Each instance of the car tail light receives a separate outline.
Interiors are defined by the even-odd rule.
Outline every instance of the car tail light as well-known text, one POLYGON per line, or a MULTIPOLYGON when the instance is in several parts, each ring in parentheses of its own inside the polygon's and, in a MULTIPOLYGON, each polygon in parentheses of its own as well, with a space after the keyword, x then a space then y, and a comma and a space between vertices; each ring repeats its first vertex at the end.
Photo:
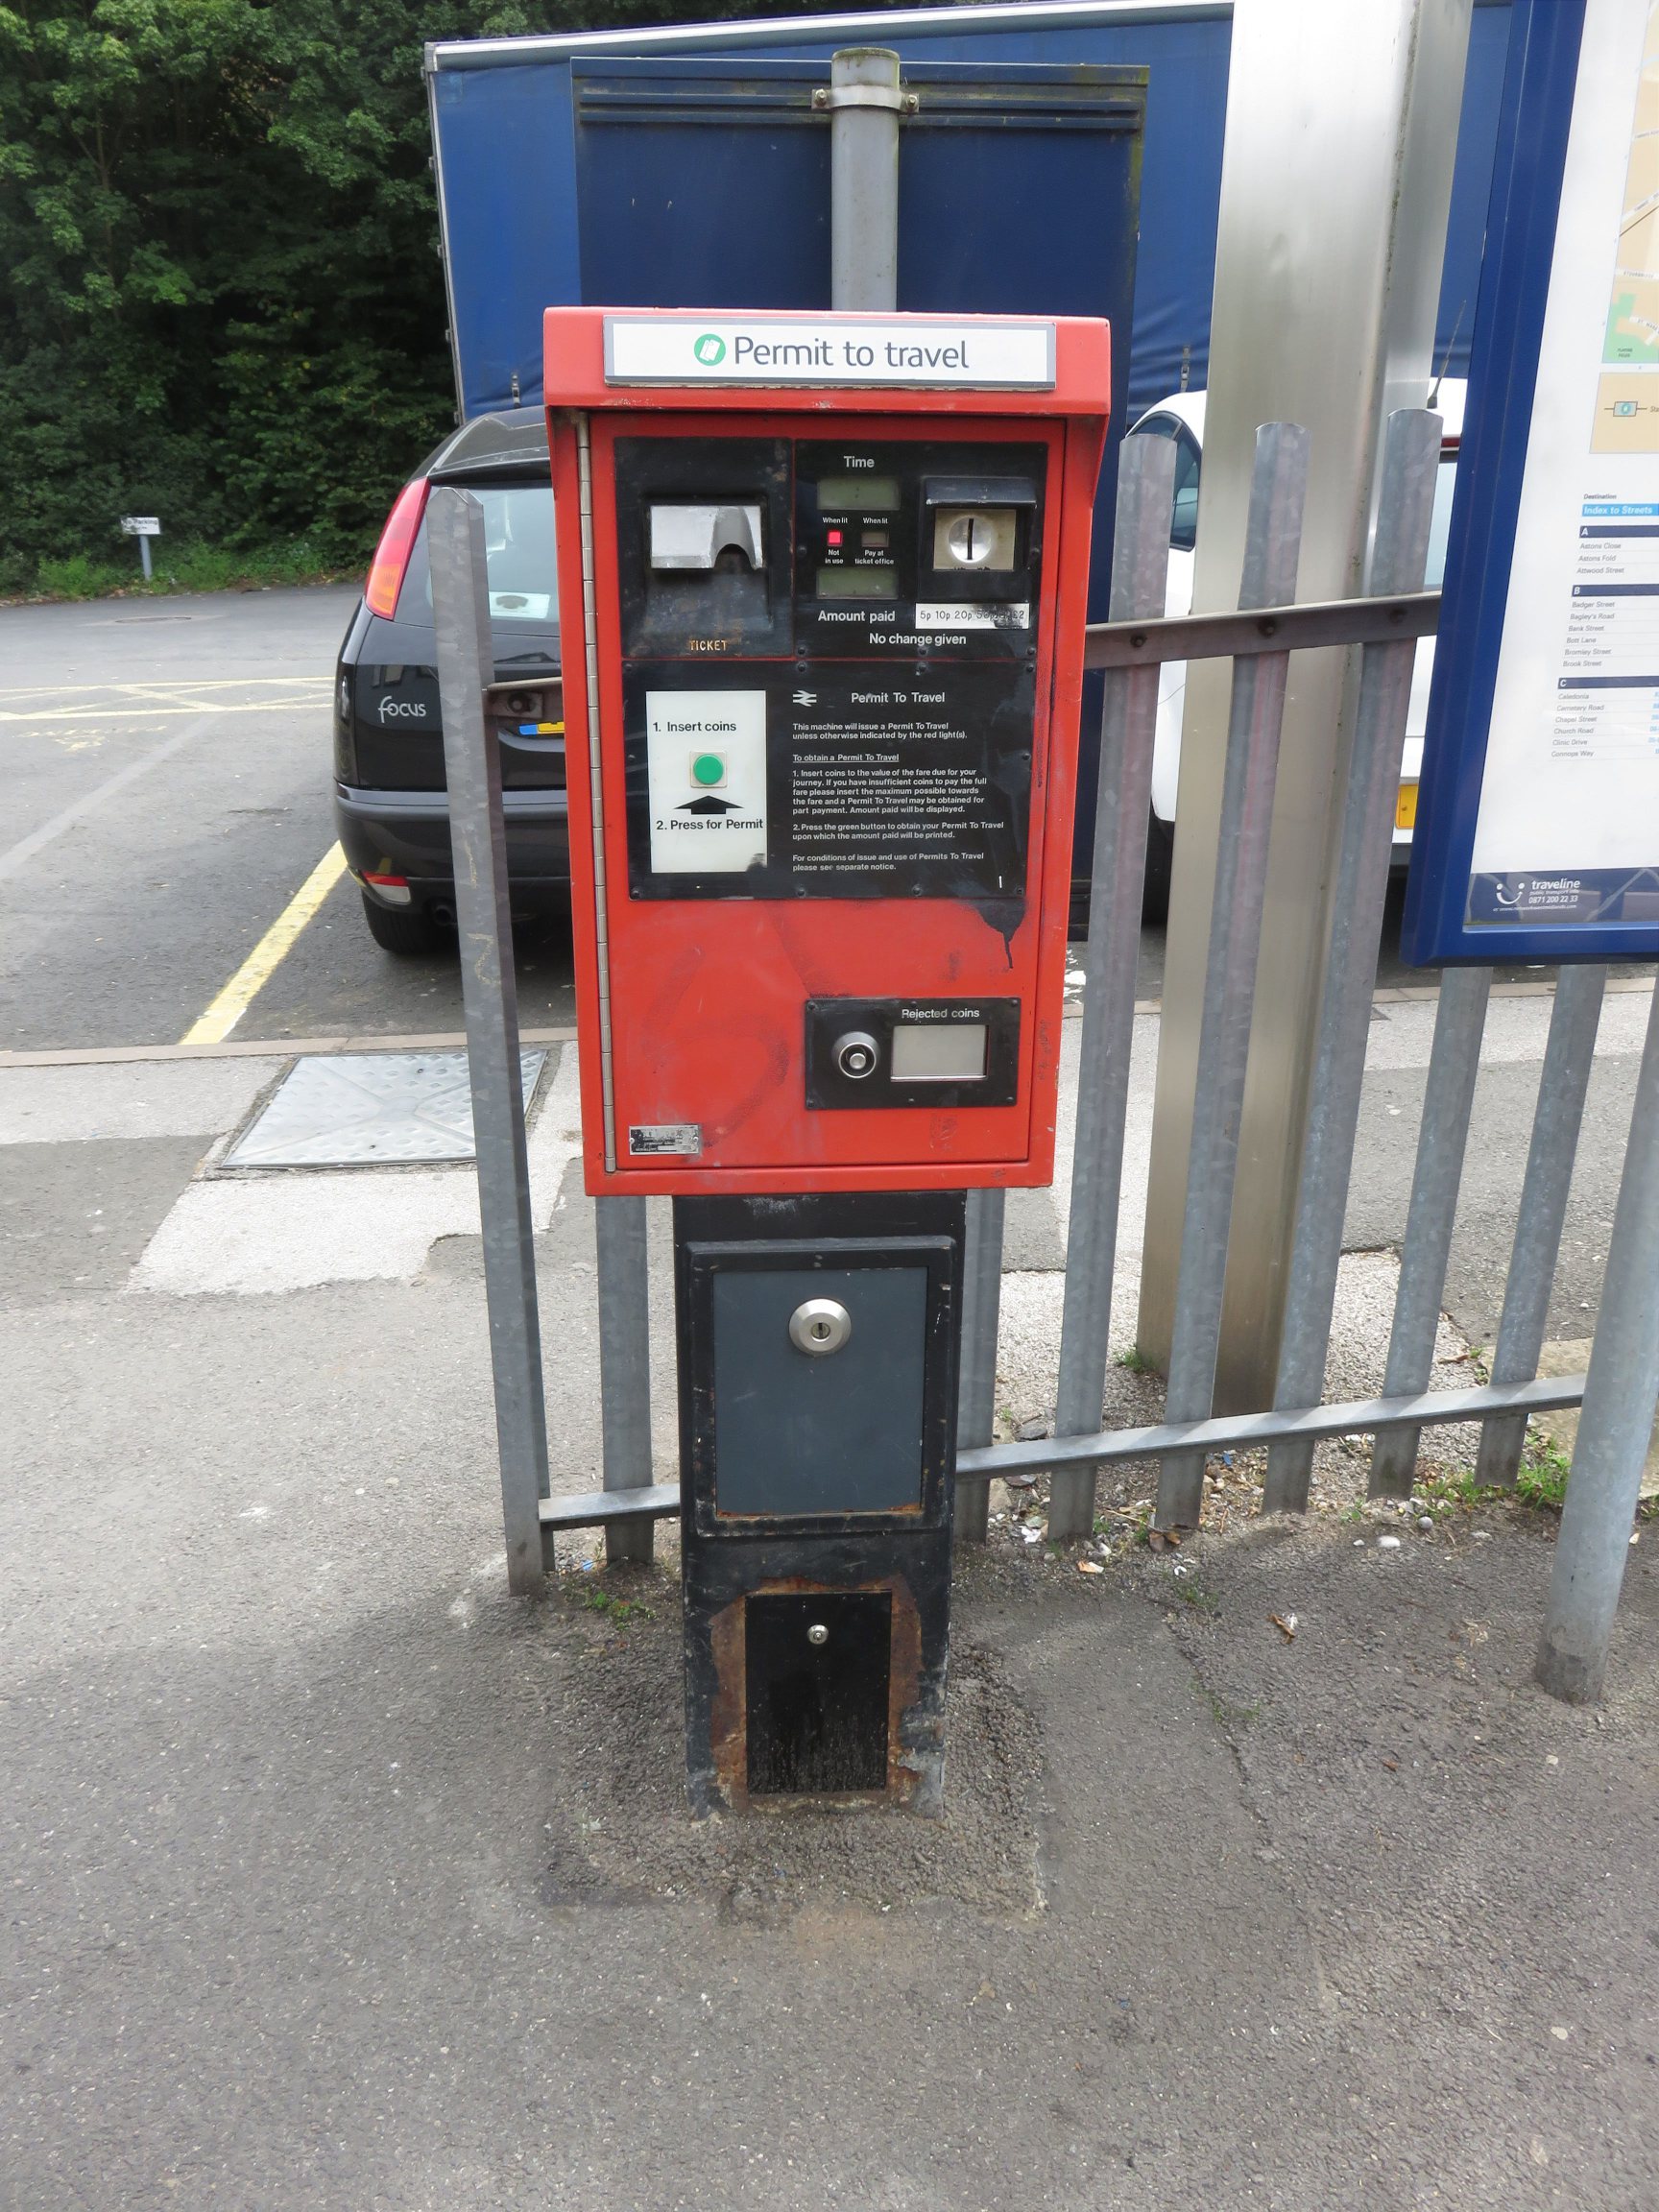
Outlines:
POLYGON ((408 483, 397 499, 382 533, 370 568, 364 600, 373 613, 386 619, 392 618, 421 521, 429 486, 423 477, 408 483))
POLYGON ((365 884, 372 885, 386 904, 408 905, 412 902, 412 895, 406 878, 393 874, 366 872, 361 879, 365 884))

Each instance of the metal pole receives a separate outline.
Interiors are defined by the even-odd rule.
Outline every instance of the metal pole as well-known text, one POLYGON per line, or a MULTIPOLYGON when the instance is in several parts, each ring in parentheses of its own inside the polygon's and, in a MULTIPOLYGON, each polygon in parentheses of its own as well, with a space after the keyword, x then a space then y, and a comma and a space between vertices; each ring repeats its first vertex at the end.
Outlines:
MULTIPOLYGON (((1279 1409, 1312 1406, 1322 1393, 1362 1081, 1415 654, 1414 642, 1364 648, 1342 820, 1289 1279, 1274 1404, 1279 1409)), ((1368 583, 1369 596, 1387 597, 1418 589, 1423 579, 1440 449, 1441 418, 1425 410, 1401 410, 1391 417, 1386 430, 1376 539, 1368 583)), ((1263 1504, 1265 1512, 1306 1509, 1311 1474, 1313 1445, 1298 1438, 1269 1452, 1263 1504)))
MULTIPOLYGON (((996 1382, 1005 1192, 998 1189, 967 1192, 966 1250, 958 1405, 958 1449, 990 1445, 994 1434, 996 1382)), ((985 1542, 988 1533, 989 1479, 958 1479, 954 1509, 954 1531, 958 1541, 985 1542)))
MULTIPOLYGON (((1470 19, 1470 0, 1372 0, 1338 8, 1324 0, 1242 0, 1233 9, 1193 605, 1201 613, 1227 606, 1241 561, 1252 438, 1262 420, 1288 418, 1308 426, 1314 444, 1298 582, 1307 600, 1340 599, 1365 575, 1383 426, 1395 408, 1422 405, 1429 389, 1470 19), (1308 308, 1319 301, 1319 338, 1309 343, 1308 308)), ((1328 894, 1335 866, 1352 656, 1331 652, 1296 661, 1283 725, 1271 872, 1261 931, 1259 1004, 1241 1119, 1240 1154, 1214 1396, 1225 1407, 1262 1408, 1275 1393, 1319 1010, 1328 894)), ((1204 914, 1214 870, 1228 695, 1225 669, 1190 662, 1185 694, 1177 816, 1137 1341, 1145 1358, 1163 1366, 1170 1350, 1205 956, 1204 914)))
POLYGON ((1573 1702, 1588 1702, 1599 1697, 1646 1455, 1659 1399, 1659 997, 1655 991, 1609 1248, 1598 1324, 1555 1554, 1536 1677, 1548 1693, 1573 1702))
POLYGON ((850 48, 831 56, 830 89, 821 98, 830 114, 832 307, 839 311, 892 312, 897 304, 899 121, 903 103, 898 53, 878 48, 850 48))
MULTIPOLYGON (((1094 1434, 1101 1425, 1112 1301, 1160 671, 1155 665, 1107 671, 1103 698, 1086 976, 1056 1416, 1056 1435, 1094 1434)), ((1172 440, 1142 436, 1123 443, 1118 465, 1110 613, 1113 621, 1159 615, 1166 603, 1176 451, 1172 440)), ((1093 1527, 1097 1480, 1092 1468, 1055 1471, 1051 1480, 1048 1533, 1061 1541, 1087 1536, 1093 1527)))
POLYGON ((148 536, 140 535, 138 540, 140 551, 143 581, 153 581, 153 570, 150 541, 148 536))
MULTIPOLYGON (((595 1207, 604 1490, 647 1488, 653 1478, 649 1358, 649 1300, 646 1201, 636 1196, 599 1197, 595 1207)), ((654 1524, 649 1517, 640 1516, 606 1525, 606 1561, 648 1564, 653 1556, 654 1524)))
POLYGON ((518 1596, 539 1594, 545 1575, 539 1502, 548 1491, 545 1412, 498 751, 486 733, 483 689, 493 678, 483 510, 471 493, 441 487, 430 493, 426 515, 450 829, 510 1589, 518 1596))
MULTIPOLYGON (((1212 1410, 1254 998, 1288 654, 1262 656, 1235 665, 1199 1039, 1195 1093, 1166 1401, 1166 1421, 1201 1420, 1212 1410)), ((1294 423, 1267 423, 1258 430, 1239 607, 1265 606, 1293 598, 1310 457, 1308 433, 1294 423)), ((1202 1506, 1203 1455, 1181 1452, 1165 1457, 1161 1468, 1156 1517, 1158 1527, 1197 1526, 1202 1506)))
MULTIPOLYGON (((1431 1374, 1492 974, 1484 967, 1449 970, 1442 976, 1383 1389, 1384 1397, 1408 1396, 1425 1390, 1431 1374)), ((1369 1483, 1371 1497, 1410 1497, 1419 1440, 1419 1431, 1408 1427, 1378 1437, 1374 1443, 1369 1483)))
MULTIPOLYGON (((1521 1382, 1537 1375, 1607 974, 1604 964, 1560 969, 1490 1379, 1497 1383, 1521 1382)), ((1475 1479, 1482 1485, 1510 1485, 1515 1481, 1526 1438, 1526 1417, 1504 1416, 1487 1420, 1481 1431, 1475 1479)))

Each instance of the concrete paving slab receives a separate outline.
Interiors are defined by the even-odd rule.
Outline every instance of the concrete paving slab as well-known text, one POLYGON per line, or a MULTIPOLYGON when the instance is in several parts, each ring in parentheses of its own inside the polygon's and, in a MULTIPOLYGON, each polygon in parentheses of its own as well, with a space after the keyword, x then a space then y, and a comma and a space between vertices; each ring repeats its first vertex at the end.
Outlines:
MULTIPOLYGON (((1470 1342, 1491 1342, 1498 1325, 1537 1091, 1537 1067, 1503 1063, 1482 1067, 1476 1093, 1444 1303, 1470 1342)), ((1591 1077, 1569 1215, 1551 1300, 1550 1333, 1562 1337, 1589 1333, 1598 1307, 1609 1228, 1623 1165, 1639 1061, 1622 1054, 1597 1059, 1591 1077)), ((1394 1246, 1404 1234, 1422 1106, 1423 1076, 1403 1069, 1369 1074, 1363 1094, 1345 1229, 1348 1249, 1394 1246)))
MULTIPOLYGON (((1481 1064, 1540 1064, 1553 1008, 1553 995, 1515 997, 1493 993, 1482 1034, 1481 1064)), ((1379 1003, 1373 1009, 1367 1049, 1367 1070, 1427 1069, 1437 1013, 1437 999, 1431 998, 1407 1002, 1379 1003)), ((1641 1057, 1651 1000, 1650 987, 1610 991, 1604 1000, 1595 1049, 1598 1057, 1641 1057)))
POLYGON ((0 1068, 0 1144, 60 1143, 184 1136, 213 1137, 233 1130, 284 1065, 280 1057, 264 1056, 167 1063, 132 1063, 82 1067, 0 1068))
MULTIPOLYGON (((180 1296, 274 1294, 332 1282, 409 1279, 421 1272, 437 1239, 479 1235, 476 1173, 469 1166, 292 1170, 199 1181, 183 1191, 145 1250, 132 1276, 132 1290, 180 1296)), ((565 1166, 581 1147, 575 1053, 567 1047, 534 1117, 528 1137, 533 1210, 538 1225, 544 1225, 556 1204, 565 1166)))
MULTIPOLYGON (((1064 1275, 1016 1272, 1003 1276, 998 1353, 998 1434, 1010 1436, 1024 1422, 1053 1419, 1064 1301, 1064 1275)), ((1399 1276, 1398 1254, 1382 1251, 1345 1253, 1339 1266, 1326 1375, 1327 1399, 1357 1400, 1381 1394, 1399 1276)), ((1115 1283, 1102 1426, 1134 1426, 1162 1419, 1162 1379, 1139 1369, 1134 1351, 1138 1282, 1127 1270, 1115 1283)), ((1443 1315, 1429 1387, 1454 1389, 1471 1384, 1471 1344, 1443 1315)), ((1425 1457, 1438 1461, 1472 1456, 1478 1431, 1459 1424, 1435 1430, 1425 1438, 1425 1457)))
POLYGON ((174 1137, 73 1144, 13 1142, 0 1148, 0 1303, 20 1308, 120 1286, 189 1180, 204 1150, 202 1139, 174 1137))
POLYGON ((1003 1266, 1010 1271, 1065 1271, 1065 1247, 1053 1191, 1046 1188, 1009 1190, 1006 1194, 1004 1215, 1003 1266))

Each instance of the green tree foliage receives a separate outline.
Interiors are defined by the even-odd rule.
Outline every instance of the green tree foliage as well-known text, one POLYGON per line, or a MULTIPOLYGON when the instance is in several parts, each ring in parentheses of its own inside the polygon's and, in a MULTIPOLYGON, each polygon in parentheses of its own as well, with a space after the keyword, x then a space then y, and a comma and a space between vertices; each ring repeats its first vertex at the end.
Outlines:
POLYGON ((800 0, 770 8, 646 0, 525 7, 499 0, 32 0, 0 10, 0 589, 27 588, 44 560, 115 553, 121 513, 159 513, 171 537, 248 549, 305 541, 320 564, 361 560, 399 480, 453 416, 421 53, 427 39, 796 10, 800 0))

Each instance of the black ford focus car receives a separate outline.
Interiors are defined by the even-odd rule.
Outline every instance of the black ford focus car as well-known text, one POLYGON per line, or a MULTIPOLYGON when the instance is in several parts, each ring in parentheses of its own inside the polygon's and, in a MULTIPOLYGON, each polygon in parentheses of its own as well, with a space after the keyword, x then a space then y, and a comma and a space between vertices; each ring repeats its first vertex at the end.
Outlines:
POLYGON ((490 717, 500 747, 511 894, 515 913, 561 913, 568 904, 568 850, 553 509, 545 421, 538 411, 529 409, 476 418, 445 439, 401 492, 391 513, 340 652, 335 685, 335 805, 340 842, 361 890, 367 926, 380 947, 413 955, 437 950, 453 925, 453 883, 424 516, 428 493, 435 485, 458 485, 476 494, 484 510, 495 683, 489 696, 490 717))

